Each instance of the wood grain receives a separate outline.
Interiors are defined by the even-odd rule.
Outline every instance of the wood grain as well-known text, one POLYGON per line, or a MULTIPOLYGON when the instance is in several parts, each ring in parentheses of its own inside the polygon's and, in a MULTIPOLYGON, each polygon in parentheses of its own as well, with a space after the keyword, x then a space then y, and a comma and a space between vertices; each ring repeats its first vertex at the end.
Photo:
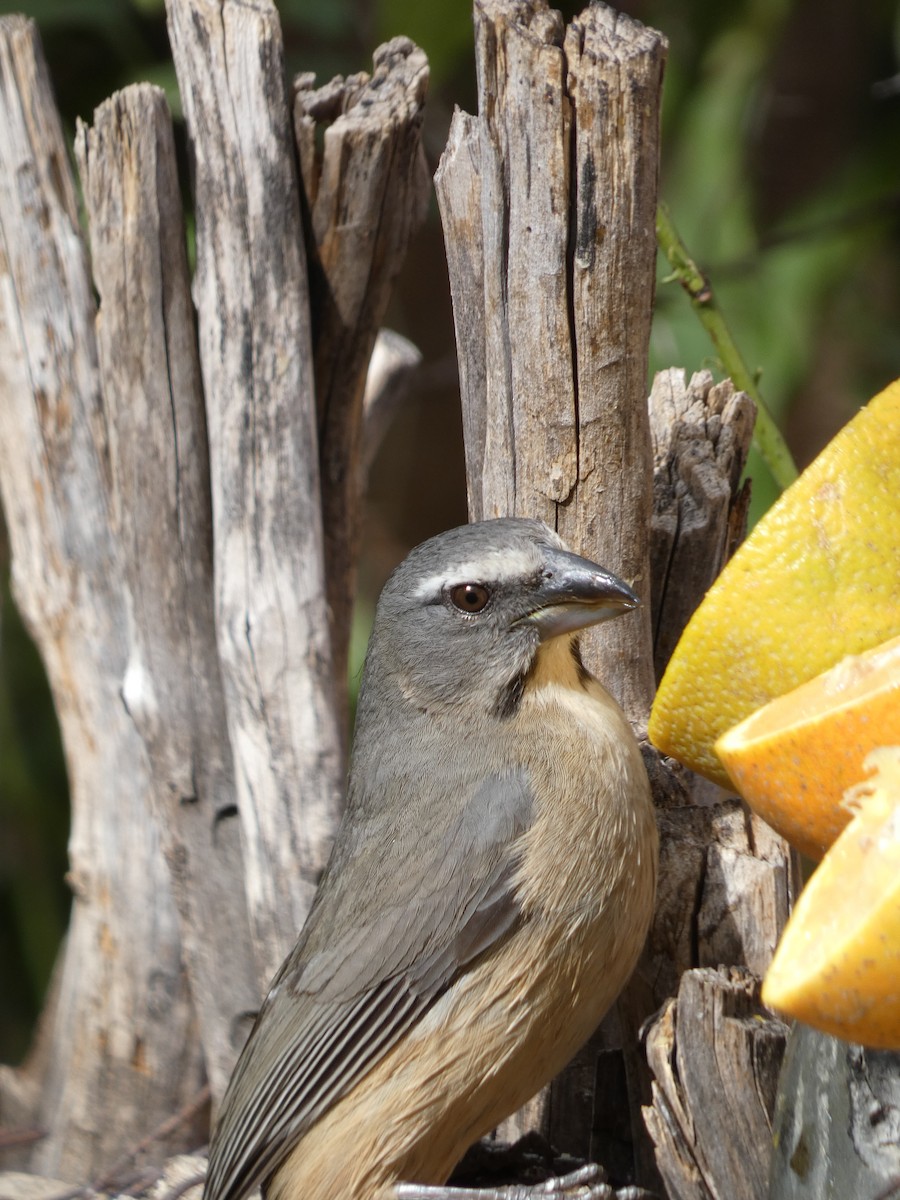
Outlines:
POLYGON ((676 999, 669 1002, 648 1036, 647 1054, 655 1076, 652 1106, 645 1110, 649 1128, 658 1149, 658 1160, 670 1198, 685 1200, 766 1200, 776 1087, 788 1027, 760 1010, 758 980, 751 972, 737 968, 703 968, 684 973, 676 999))
POLYGON ((659 680, 685 625, 745 533, 750 486, 741 484, 755 418, 755 404, 745 393, 736 391, 728 379, 716 385, 710 371, 697 372, 687 383, 684 371, 673 368, 656 374, 649 401, 654 460, 653 509, 651 550, 653 595, 654 668, 659 680))
POLYGON ((237 798, 215 637, 211 506, 206 428, 171 118, 161 90, 139 84, 118 93, 95 111, 93 126, 78 128, 76 151, 91 229, 91 260, 99 301, 97 327, 103 414, 109 438, 110 495, 114 528, 128 590, 128 661, 122 686, 122 700, 146 747, 151 774, 151 799, 179 911, 181 936, 207 1070, 215 1099, 220 1099, 239 1050, 242 1018, 258 1004, 258 984, 245 897, 238 884, 243 874, 236 806, 237 798))
POLYGON ((3 1069, 1 1105, 48 1131, 31 1156, 33 1167, 71 1179, 88 1179, 120 1152, 122 1141, 134 1140, 200 1087, 201 1061, 166 865, 148 808, 152 786, 144 749, 121 695, 129 664, 128 603, 125 575, 113 531, 115 516, 110 494, 111 442, 101 395, 90 276, 78 222, 74 181, 35 26, 20 17, 0 18, 0 485, 12 552, 14 596, 42 655, 60 718, 72 799, 69 881, 74 897, 68 936, 57 963, 53 994, 33 1054, 20 1074, 3 1069))
MULTIPOLYGON (((658 162, 658 105, 666 43, 661 36, 599 4, 586 9, 566 31, 558 15, 538 0, 513 6, 497 0, 479 0, 475 7, 476 64, 479 84, 479 117, 457 114, 435 180, 447 244, 460 367, 470 516, 475 519, 515 513, 543 518, 580 551, 621 574, 649 599, 649 519, 651 508, 651 452, 646 397, 646 364, 654 285, 654 220, 658 162)), ((585 637, 585 657, 638 725, 645 723, 653 689, 649 608, 585 637)))
POLYGON ((845 1042, 795 1022, 789 1035, 773 1117, 774 1147, 770 1172, 768 1200, 842 1200, 846 1197, 870 1197, 874 1200, 895 1200, 900 1188, 900 1051, 880 1051, 845 1042))
POLYGON ((319 490, 319 468, 307 275, 280 29, 274 4, 261 0, 170 0, 167 6, 170 35, 194 163, 197 257, 194 289, 209 442, 213 520, 216 626, 244 846, 245 882, 253 934, 264 979, 271 976, 292 945, 310 905, 339 816, 343 759, 329 631, 319 490))
POLYGON ((430 185, 420 138, 429 68, 423 51, 402 36, 377 48, 371 73, 336 79, 317 89, 311 75, 300 76, 294 86, 293 118, 299 157, 308 250, 314 348, 327 590, 335 673, 345 679, 361 522, 364 445, 363 398, 368 364, 409 239, 424 217, 430 185))

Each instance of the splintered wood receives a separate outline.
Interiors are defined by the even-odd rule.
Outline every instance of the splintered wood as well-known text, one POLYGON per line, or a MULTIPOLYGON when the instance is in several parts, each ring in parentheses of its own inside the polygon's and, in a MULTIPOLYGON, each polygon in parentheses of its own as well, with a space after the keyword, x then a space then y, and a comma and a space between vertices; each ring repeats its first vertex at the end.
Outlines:
POLYGON ((362 412, 367 366, 409 238, 423 218, 430 184, 420 138, 428 70, 426 55, 407 38, 397 38, 375 51, 372 75, 360 74, 315 88, 313 76, 301 75, 295 83, 293 109, 301 179, 308 219, 311 300, 314 314, 315 374, 321 470, 327 594, 337 678, 345 677, 359 542, 363 467, 369 435, 362 412))
POLYGON ((746 393, 736 391, 728 379, 716 385, 709 371, 697 372, 687 384, 684 371, 675 368, 658 373, 652 385, 649 404, 654 460, 652 543, 654 669, 659 681, 685 625, 745 533, 750 484, 741 482, 755 419, 755 405, 746 393))
POLYGON ((225 1088, 239 1045, 234 1026, 238 1014, 254 1011, 259 990, 244 890, 233 887, 243 868, 237 820, 229 819, 237 800, 220 668, 216 650, 213 599, 212 524, 205 419, 171 118, 161 90, 140 84, 120 92, 97 109, 92 127, 80 124, 75 146, 91 231, 91 261, 100 304, 96 325, 105 425, 108 431, 110 500, 131 602, 128 608, 129 660, 122 688, 124 703, 148 750, 152 775, 151 798, 178 908, 185 965, 206 1034, 204 1049, 207 1072, 217 1095, 225 1088))
MULTIPOLYGON (((644 1119, 653 1143, 655 1164, 668 1194, 681 1200, 765 1200, 774 1100, 786 1029, 760 1007, 758 989, 799 889, 798 863, 788 844, 735 799, 668 760, 647 753, 659 811, 661 850, 657 909, 634 988, 645 985, 645 1012, 662 1011, 644 1032, 653 1092, 644 1091, 644 1119), (729 1114, 736 1105, 741 1108, 739 1129, 729 1114), (680 1072, 689 1056, 688 1082, 680 1072)), ((649 401, 654 453, 654 505, 652 537, 654 643, 657 673, 662 672, 686 622, 744 534, 749 493, 741 478, 753 429, 754 405, 728 381, 715 385, 709 372, 699 372, 687 383, 683 371, 669 369, 655 378, 649 401)))
POLYGON ((147 815, 154 787, 140 736, 120 696, 131 656, 129 601, 114 525, 114 503, 110 491, 110 446, 94 330, 95 313, 88 262, 79 227, 75 184, 34 24, 19 17, 0 17, 0 487, 13 558, 13 581, 17 601, 41 652, 59 715, 72 797, 69 880, 74 896, 69 929, 33 1054, 19 1072, 0 1067, 0 1102, 5 1122, 37 1126, 48 1131, 30 1155, 33 1168, 70 1179, 86 1178, 149 1125, 157 1124, 200 1086, 203 1068, 192 1003, 182 964, 177 916, 157 830, 147 815))
POLYGON ((739 968, 689 971, 682 978, 677 998, 669 1001, 647 1038, 647 1055, 654 1074, 653 1105, 644 1111, 658 1152, 658 1161, 670 1195, 687 1200, 763 1200, 767 1193, 769 1156, 777 1082, 788 1027, 774 1020, 759 1020, 759 979, 750 972, 739 968))
POLYGON ((168 7, 170 38, 194 160, 197 262, 193 285, 207 421, 212 499, 216 628, 246 859, 245 880, 254 939, 262 949, 262 974, 269 979, 291 947, 310 905, 339 816, 342 761, 326 603, 307 269, 279 22, 274 5, 175 0, 168 7))
MULTIPOLYGON (((459 359, 471 519, 517 514, 542 518, 583 553, 616 571, 645 596, 649 593, 650 439, 646 397, 646 369, 654 285, 659 99, 666 45, 662 36, 600 4, 587 8, 568 26, 543 2, 509 4, 487 0, 474 6, 479 116, 456 113, 435 182, 445 232, 459 359)), ((649 608, 584 639, 586 656, 636 723, 645 721, 653 690, 649 608)))
MULTIPOLYGON (((78 131, 76 151, 90 230, 90 262, 78 220, 77 191, 34 24, 15 17, 0 19, 0 474, 17 599, 44 658, 60 718, 72 792, 71 885, 77 900, 34 1051, 20 1070, 0 1068, 0 1120, 46 1134, 27 1155, 30 1167, 71 1180, 92 1180, 196 1093, 206 1073, 217 1104, 266 984, 294 941, 311 902, 339 815, 345 768, 345 658, 356 551, 364 422, 378 438, 419 354, 406 342, 385 336, 365 394, 370 353, 411 231, 422 215, 427 191, 419 138, 428 64, 408 38, 377 50, 373 77, 356 77, 339 114, 294 113, 286 87, 280 24, 271 0, 170 0, 166 10, 194 168, 197 267, 190 279, 171 118, 161 91, 139 84, 116 94, 78 131), (326 123, 322 161, 306 156, 304 179, 317 194, 304 215, 295 139, 326 123), (339 555, 326 553, 322 509, 340 513, 339 555), (343 609, 334 612, 324 576, 339 560, 343 609), (318 420, 313 358, 323 389, 318 420), (320 432, 328 466, 320 471, 320 432)), ((205 1138, 195 1119, 152 1146, 149 1160, 205 1138)))

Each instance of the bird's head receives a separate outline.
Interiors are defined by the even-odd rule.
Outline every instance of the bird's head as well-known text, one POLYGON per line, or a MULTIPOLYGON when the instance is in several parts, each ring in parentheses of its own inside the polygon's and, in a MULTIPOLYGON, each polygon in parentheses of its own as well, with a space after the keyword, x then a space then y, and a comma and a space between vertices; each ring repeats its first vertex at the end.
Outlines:
POLYGON ((367 687, 377 675, 382 687, 398 688, 403 697, 423 709, 458 707, 505 716, 514 712, 528 677, 544 647, 553 640, 631 610, 641 603, 631 588, 607 570, 569 551, 559 536, 538 520, 505 518, 454 528, 421 544, 394 570, 379 599, 367 662, 367 687))

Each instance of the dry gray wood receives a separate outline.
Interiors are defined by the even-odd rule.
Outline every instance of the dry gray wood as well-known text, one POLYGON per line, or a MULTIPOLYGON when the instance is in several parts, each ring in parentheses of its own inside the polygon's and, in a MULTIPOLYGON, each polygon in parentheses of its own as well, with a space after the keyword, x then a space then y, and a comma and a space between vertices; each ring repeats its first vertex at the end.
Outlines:
POLYGON ((900 1190, 900 1051, 879 1051, 847 1043, 796 1023, 789 1035, 775 1107, 774 1124, 774 1149, 767 1196, 771 1200, 845 1200, 850 1197, 863 1197, 867 1200, 895 1200, 900 1190))
POLYGON ((73 796, 69 879, 75 896, 69 932, 56 969, 54 996, 41 1027, 36 1055, 20 1075, 5 1069, 0 1080, 0 1107, 5 1115, 8 1095, 19 1121, 30 1103, 30 1121, 49 1130, 31 1158, 33 1167, 74 1180, 95 1175, 121 1148, 199 1087, 201 1064, 167 872, 147 807, 151 785, 143 747, 120 696, 128 664, 127 593, 111 525, 108 437, 100 395, 92 296, 68 156, 35 27, 20 17, 0 19, 0 485, 12 552, 15 597, 42 654, 57 706, 73 796))
MULTIPOLYGON (((166 1200, 174 1195, 191 1200, 199 1200, 207 1163, 205 1155, 187 1153, 173 1156, 166 1161, 156 1182, 141 1192, 150 1200, 166 1200)), ((0 1171, 0 1200, 57 1200, 61 1196, 71 1192, 71 1188, 62 1179, 8 1170, 0 1171)), ((131 1191, 119 1192, 86 1187, 79 1192, 78 1200, 102 1200, 120 1195, 124 1197, 134 1195, 131 1191)))
POLYGON ((652 508, 652 460, 646 394, 648 352, 655 278, 660 91, 667 44, 662 36, 602 4, 594 4, 569 26, 565 42, 573 116, 574 154, 569 167, 573 181, 571 235, 574 239, 572 274, 575 344, 578 473, 572 498, 559 512, 560 534, 631 581, 646 603, 633 620, 613 622, 606 631, 594 630, 585 651, 637 727, 646 716, 655 688, 648 648, 651 639, 650 612, 649 520, 652 508))
MULTIPOLYGON (((641 1095, 645 1114, 652 1102, 651 1079, 644 1056, 636 1051, 640 1026, 676 992, 684 973, 694 968, 733 967, 751 972, 758 980, 767 968, 799 888, 795 858, 788 845, 735 798, 710 805, 690 804, 691 774, 679 768, 667 780, 668 760, 658 760, 650 775, 659 810, 660 862, 656 912, 641 961, 619 1005, 623 1065, 629 1088, 610 1107, 621 1110, 627 1096, 641 1095)), ((654 1160, 667 1182, 673 1170, 665 1158, 671 1147, 656 1140, 655 1149, 635 1130, 634 1147, 638 1176, 647 1186, 655 1185, 654 1160)), ((713 1194, 720 1200, 729 1198, 729 1181, 726 1176, 713 1194)), ((737 1061, 729 1066, 735 1089, 743 1066, 737 1061)), ((596 1042, 610 1052, 608 1030, 602 1030, 596 1042)), ((757 1147, 757 1155, 767 1159, 770 1147, 767 1141, 757 1147)), ((745 1086, 753 1088, 753 1079, 744 1079, 745 1086)))
POLYGON ((684 371, 673 368, 657 374, 650 393, 650 418, 654 457, 654 496, 651 553, 653 588, 654 661, 656 678, 660 679, 684 626, 743 536, 750 488, 740 486, 755 417, 755 405, 746 393, 735 391, 729 379, 715 385, 710 371, 697 372, 686 385, 684 371))
POLYGON ((273 973, 293 943, 309 907, 337 823, 342 782, 342 741, 328 628, 307 277, 280 29, 274 4, 265 0, 168 0, 169 31, 195 166, 197 261, 194 289, 208 426, 212 485, 217 633, 244 841, 245 879, 254 938, 265 975, 273 973))
POLYGON ((697 918, 699 965, 743 964, 760 979, 765 973, 800 889, 797 859, 787 842, 761 820, 740 805, 734 808, 726 802, 713 808, 712 838, 704 866, 702 899, 697 918))
POLYGON ((647 1054, 655 1076, 652 1107, 646 1110, 647 1123, 660 1152, 658 1160, 671 1200, 764 1200, 767 1193, 768 1164, 777 1079, 788 1027, 766 1015, 758 1000, 759 980, 750 972, 739 968, 691 969, 682 976, 677 999, 670 1001, 648 1036, 647 1054))
POLYGON ((179 911, 182 943, 214 1102, 220 1100, 242 1041, 242 1019, 258 1005, 259 992, 244 891, 234 775, 215 638, 210 487, 203 400, 171 118, 161 90, 140 84, 117 94, 97 109, 92 127, 79 126, 76 152, 90 224, 92 268, 99 299, 97 331, 114 525, 128 586, 128 663, 122 689, 124 703, 146 747, 152 775, 151 797, 179 911))
POLYGON ((424 216, 430 185, 420 138, 429 68, 424 53, 407 38, 398 37, 374 51, 372 76, 360 74, 315 88, 312 75, 299 76, 294 87, 294 123, 305 203, 314 348, 327 590, 335 677, 345 679, 361 522, 360 514, 363 477, 363 398, 368 362, 410 237, 424 216))
POLYGON ((785 842, 735 798, 712 806, 687 805, 669 808, 659 812, 661 851, 657 909, 645 952, 640 978, 650 983, 648 1010, 653 1011, 677 991, 679 978, 691 967, 744 966, 760 978, 768 966, 798 889, 792 856, 785 842))
MULTIPOLYGON (((447 242, 462 391, 470 514, 473 519, 514 513, 541 517, 581 551, 622 574, 643 594, 649 593, 650 440, 644 383, 654 283, 659 96, 666 43, 661 36, 601 5, 592 5, 565 30, 558 15, 540 2, 514 4, 482 0, 475 6, 480 115, 477 119, 458 113, 435 180, 447 242)), ((586 656, 637 724, 644 723, 652 694, 649 608, 585 639, 586 656)))
MULTIPOLYGON (((483 508, 485 459, 488 420, 485 309, 484 289, 486 284, 482 219, 482 191, 479 119, 457 109, 452 118, 447 142, 435 176, 435 186, 440 209, 453 303, 453 315, 459 374, 469 518, 474 521, 483 519, 488 515, 483 508)), ((492 370, 498 369, 499 364, 492 364, 492 370)))
MULTIPOLYGON (((750 1110, 758 1090, 754 1061, 741 1040, 721 1041, 717 1021, 706 1018, 732 1003, 730 975, 703 975, 703 968, 736 967, 758 980, 765 971, 799 888, 798 863, 788 844, 734 799, 699 805, 690 802, 706 795, 691 772, 676 768, 681 792, 660 812, 661 856, 657 911, 635 985, 647 987, 642 1005, 650 1013, 680 986, 678 1014, 699 996, 707 1010, 703 1021, 685 1024, 667 1008, 649 1034, 650 1066, 658 1076, 644 1110, 658 1166, 671 1197, 729 1199, 733 1196, 760 1195, 771 1149, 770 1121, 754 1117, 743 1132, 743 1155, 751 1154, 755 1165, 741 1191, 733 1191, 739 1163, 715 1143, 734 1143, 726 1107, 743 1095, 750 1110), (683 1057, 708 1074, 703 1087, 678 1091, 669 1066, 683 1057), (700 991, 690 991, 693 976, 705 983, 700 991)), ((650 400, 654 448, 653 594, 657 662, 661 670, 685 623, 744 532, 747 492, 739 481, 752 433, 753 405, 727 382, 714 386, 708 373, 699 373, 686 385, 682 371, 667 371, 656 378, 650 400)), ((767 1086, 773 1090, 782 1040, 767 1041, 767 1086)), ((665 774, 669 761, 659 760, 656 768, 665 774)))
MULTIPOLYGON (((32 25, 10 20, 3 24, 2 243, 0 459, 20 604, 42 648, 60 711, 74 792, 72 880, 78 896, 69 938, 27 1068, 0 1076, 3 1121, 49 1129, 29 1165, 77 1179, 92 1178, 198 1088, 201 1069, 199 1034, 215 1100, 220 1095, 264 982, 294 940, 327 853, 342 784, 340 721, 324 590, 317 443, 303 234, 277 16, 271 3, 172 2, 169 15, 193 139, 198 195, 198 358, 170 121, 161 93, 148 87, 130 89, 103 106, 77 137, 101 308, 96 319, 67 157, 32 25)), ((357 332, 366 347, 352 354, 366 436, 374 447, 406 391, 417 351, 402 339, 385 337, 363 401, 372 312, 382 306, 413 218, 382 219, 380 208, 414 207, 425 58, 402 41, 381 52, 374 84, 407 96, 380 109, 395 139, 379 158, 375 125, 367 125, 371 206, 354 211, 366 171, 334 188, 332 218, 360 251, 367 221, 376 232, 357 332)))
POLYGON ((363 426, 361 468, 365 480, 386 434, 398 413, 409 399, 413 376, 422 363, 422 352, 408 339, 391 330, 381 329, 377 336, 367 370, 363 402, 363 426))
MULTIPOLYGON (((664 38, 601 4, 589 7, 566 28, 546 3, 478 0, 474 8, 480 116, 457 114, 435 179, 447 247, 460 370, 470 516, 475 519, 515 513, 543 518, 580 551, 625 576, 648 601, 652 462, 646 394, 646 365, 654 286, 659 97, 665 51, 664 38)), ((616 1017, 566 1075, 499 1132, 509 1138, 537 1125, 558 1145, 584 1155, 600 1138, 583 1095, 596 1076, 598 1053, 610 1064, 628 1031, 616 1017)), ((640 612, 584 639, 585 657, 639 728, 644 727, 654 687, 648 605, 640 612)), ((635 1094, 605 1114, 620 1127, 641 1120, 635 1094)))

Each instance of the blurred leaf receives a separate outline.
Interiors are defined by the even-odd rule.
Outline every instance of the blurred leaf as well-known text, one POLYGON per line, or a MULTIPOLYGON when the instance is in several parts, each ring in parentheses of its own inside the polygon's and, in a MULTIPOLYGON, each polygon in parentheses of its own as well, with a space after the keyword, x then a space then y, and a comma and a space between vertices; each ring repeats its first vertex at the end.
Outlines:
POLYGON ((461 60, 472 60, 473 42, 472 8, 463 0, 436 0, 424 5, 416 0, 379 0, 377 20, 377 35, 380 43, 400 34, 408 36, 427 53, 429 61, 432 87, 436 88, 457 69, 461 60))
MULTIPOLYGON (((117 47, 117 57, 123 57, 135 51, 137 45, 143 41, 139 14, 136 10, 145 6, 126 0, 29 0, 19 8, 37 22, 43 37, 51 36, 63 30, 77 30, 82 33, 90 33, 117 47)), ((157 9, 154 0, 148 11, 157 9)))
POLYGON ((353 28, 356 18, 356 6, 353 0, 328 0, 327 4, 319 0, 279 0, 278 9, 284 25, 289 23, 308 30, 321 38, 345 37, 353 28))
MULTIPOLYGON (((828 315, 846 294, 850 311, 860 312, 859 341, 846 352, 862 357, 864 344, 891 337, 889 321, 879 335, 877 322, 857 302, 873 254, 896 230, 896 216, 886 223, 884 198, 897 195, 897 173, 890 147, 896 142, 897 120, 883 113, 885 132, 880 135, 876 119, 868 120, 853 152, 816 183, 776 231, 766 230, 762 240, 754 216, 757 206, 747 161, 756 130, 768 112, 763 103, 768 69, 787 17, 798 7, 784 0, 753 0, 729 11, 728 19, 693 56, 669 52, 675 67, 674 96, 666 101, 662 195, 691 252, 710 279, 749 369, 759 373, 760 388, 772 413, 784 420, 796 395, 815 368, 828 315), (847 216, 873 203, 876 212, 880 196, 882 218, 854 220, 847 216)), ((675 364, 693 370, 706 365, 722 376, 710 344, 677 285, 662 282, 669 270, 662 264, 651 348, 652 370, 675 364)), ((755 455, 748 468, 755 479, 751 521, 765 511, 778 491, 755 455)), ((899 358, 872 387, 860 380, 858 392, 847 396, 847 416, 898 371, 899 358)), ((677 5, 682 18, 691 5, 677 5)))
POLYGON ((142 69, 142 81, 156 85, 164 92, 173 120, 177 122, 183 120, 183 112, 180 93, 173 63, 169 62, 150 65, 142 69))
POLYGON ((3 553, 4 532, 0 521, 0 769, 0 961, 4 962, 0 1058, 17 1058, 26 1050, 31 1016, 41 1002, 66 924, 70 897, 63 881, 67 865, 68 791, 60 741, 46 680, 37 652, 27 636, 10 597, 3 553))

